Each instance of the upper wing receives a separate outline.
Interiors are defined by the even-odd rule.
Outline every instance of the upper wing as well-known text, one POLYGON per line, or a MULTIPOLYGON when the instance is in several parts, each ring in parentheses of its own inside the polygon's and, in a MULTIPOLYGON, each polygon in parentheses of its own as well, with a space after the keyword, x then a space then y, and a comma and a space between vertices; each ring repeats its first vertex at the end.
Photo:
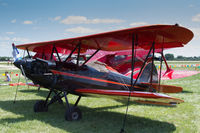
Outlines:
POLYGON ((163 47, 165 48, 181 47, 185 44, 186 44, 193 38, 193 34, 190 30, 183 27, 178 26, 174 25, 149 25, 151 26, 146 26, 126 29, 122 30, 108 32, 102 33, 86 36, 81 37, 58 40, 57 40, 45 42, 41 42, 33 43, 18 45, 17 48, 22 49, 28 49, 29 51, 40 52, 51 53, 51 51, 54 45, 55 45, 59 53, 63 53, 64 54, 66 53, 68 49, 73 49, 76 45, 80 43, 81 45, 82 51, 80 52, 84 52, 88 49, 99 49, 107 51, 127 50, 132 48, 132 42, 133 34, 137 36, 137 48, 140 49, 148 49, 150 48, 152 43, 155 42, 155 48, 158 49, 163 47))

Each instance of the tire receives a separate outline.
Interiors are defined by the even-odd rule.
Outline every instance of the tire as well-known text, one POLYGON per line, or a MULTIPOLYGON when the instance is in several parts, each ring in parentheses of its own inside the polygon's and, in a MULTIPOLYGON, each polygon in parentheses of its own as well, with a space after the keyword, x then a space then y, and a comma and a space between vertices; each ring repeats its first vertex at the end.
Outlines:
POLYGON ((81 119, 82 117, 82 115, 81 110, 77 107, 74 107, 70 108, 70 112, 68 109, 65 114, 65 119, 68 121, 77 121, 81 119))
POLYGON ((47 107, 45 101, 41 100, 39 101, 37 101, 34 106, 34 112, 47 112, 48 110, 48 105, 47 107))

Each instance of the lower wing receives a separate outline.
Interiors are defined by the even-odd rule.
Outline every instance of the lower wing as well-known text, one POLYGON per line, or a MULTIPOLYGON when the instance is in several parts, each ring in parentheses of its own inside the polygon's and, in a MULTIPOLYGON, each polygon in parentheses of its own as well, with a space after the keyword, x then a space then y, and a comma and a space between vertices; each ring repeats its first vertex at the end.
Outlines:
POLYGON ((164 94, 158 93, 149 92, 135 91, 130 91, 132 92, 125 90, 113 90, 95 89, 86 88, 88 89, 83 88, 85 89, 76 89, 75 91, 78 93, 80 93, 87 96, 94 96, 105 97, 109 97, 111 98, 120 100, 121 99, 127 99, 130 94, 131 99, 129 100, 142 103, 147 103, 161 105, 167 105, 171 106, 184 102, 183 100, 169 96, 164 94))

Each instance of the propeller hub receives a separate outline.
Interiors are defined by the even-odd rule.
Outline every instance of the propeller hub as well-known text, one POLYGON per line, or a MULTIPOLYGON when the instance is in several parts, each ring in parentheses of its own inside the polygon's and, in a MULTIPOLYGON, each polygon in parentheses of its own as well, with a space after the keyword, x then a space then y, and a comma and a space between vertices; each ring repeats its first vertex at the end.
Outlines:
POLYGON ((20 69, 21 67, 19 66, 23 65, 21 66, 25 66, 26 62, 24 59, 19 59, 21 60, 16 60, 14 63, 15 66, 20 69))

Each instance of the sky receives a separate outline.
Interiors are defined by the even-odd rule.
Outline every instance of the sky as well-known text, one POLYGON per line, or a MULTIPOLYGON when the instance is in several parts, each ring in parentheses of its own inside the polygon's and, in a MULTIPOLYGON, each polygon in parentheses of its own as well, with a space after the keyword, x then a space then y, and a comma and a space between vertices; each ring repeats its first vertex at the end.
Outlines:
POLYGON ((193 31, 195 37, 183 48, 177 48, 165 51, 165 53, 170 53, 176 56, 182 55, 183 56, 200 56, 200 0, 134 0, 0 0, 0 56, 12 56, 12 51, 11 44, 15 43, 16 45, 41 41, 47 41, 93 34, 96 33, 121 29, 146 25, 157 24, 170 24, 172 25, 177 23, 193 31))

